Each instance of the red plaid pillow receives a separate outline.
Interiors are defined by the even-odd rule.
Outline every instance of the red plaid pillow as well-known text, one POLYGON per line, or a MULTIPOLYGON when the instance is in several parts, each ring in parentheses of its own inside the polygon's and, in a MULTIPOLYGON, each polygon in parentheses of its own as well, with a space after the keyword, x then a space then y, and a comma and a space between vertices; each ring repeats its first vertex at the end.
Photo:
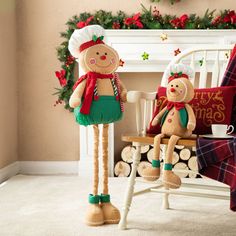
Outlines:
MULTIPOLYGON (((223 86, 225 87, 220 87, 199 89, 195 89, 195 95, 193 99, 190 103, 194 111, 197 121, 196 128, 194 132, 196 134, 204 134, 211 133, 211 124, 227 124, 227 125, 231 124, 231 118, 233 107, 233 99, 236 94, 236 86, 223 86)), ((166 91, 166 87, 159 87, 157 95, 157 102, 153 118, 154 118, 159 111, 167 105, 166 91)), ((155 134, 160 133, 161 128, 160 125, 155 126, 151 126, 151 122, 147 133, 155 134)))

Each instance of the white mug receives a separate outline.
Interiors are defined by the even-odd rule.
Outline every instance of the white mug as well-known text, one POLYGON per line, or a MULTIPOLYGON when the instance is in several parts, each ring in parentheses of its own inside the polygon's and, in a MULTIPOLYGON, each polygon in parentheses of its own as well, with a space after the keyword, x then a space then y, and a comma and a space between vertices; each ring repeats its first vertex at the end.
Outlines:
POLYGON ((233 133, 234 129, 235 128, 231 125, 227 126, 229 125, 221 124, 212 124, 211 127, 213 136, 218 136, 223 137, 232 133, 233 133), (231 132, 230 130, 231 128, 231 132))

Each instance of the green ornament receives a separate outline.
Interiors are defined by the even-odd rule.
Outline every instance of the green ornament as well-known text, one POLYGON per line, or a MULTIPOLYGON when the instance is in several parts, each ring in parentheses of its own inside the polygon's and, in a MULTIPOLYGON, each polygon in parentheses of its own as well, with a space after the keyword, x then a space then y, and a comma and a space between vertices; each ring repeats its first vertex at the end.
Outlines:
POLYGON ((199 65, 202 66, 203 64, 203 57, 200 61, 199 59, 199 65))
POLYGON ((149 60, 149 54, 145 52, 142 54, 143 61, 144 60, 149 60))

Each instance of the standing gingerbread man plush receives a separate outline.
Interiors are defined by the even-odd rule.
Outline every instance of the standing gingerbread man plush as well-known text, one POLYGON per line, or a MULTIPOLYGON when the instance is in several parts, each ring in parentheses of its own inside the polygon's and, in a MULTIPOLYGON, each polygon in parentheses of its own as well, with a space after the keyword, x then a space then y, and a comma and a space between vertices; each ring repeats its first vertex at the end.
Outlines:
POLYGON ((104 34, 104 29, 98 25, 91 25, 74 31, 69 41, 69 49, 72 55, 77 58, 81 67, 85 73, 75 84, 73 93, 70 98, 69 104, 73 108, 77 123, 84 126, 93 125, 94 135, 94 172, 93 193, 89 195, 89 208, 86 217, 86 224, 93 226, 97 226, 106 223, 118 223, 120 219, 120 214, 118 209, 111 204, 108 188, 108 127, 110 123, 121 120, 123 112, 123 106, 122 102, 126 102, 126 96, 127 92, 124 86, 119 79, 118 74, 114 73, 117 69, 119 65, 119 56, 117 52, 103 42, 104 34), (99 153, 98 149, 99 145, 99 124, 103 124, 102 141, 103 176, 103 190, 101 195, 98 195, 99 171, 99 153))
POLYGON ((180 138, 188 138, 192 135, 192 131, 195 129, 196 123, 196 119, 192 107, 188 103, 193 99, 194 95, 194 89, 192 84, 189 79, 193 76, 193 72, 190 67, 182 64, 174 64, 169 67, 169 74, 167 90, 166 89, 168 102, 166 107, 165 107, 156 115, 152 121, 152 127, 159 123, 161 126, 161 133, 155 136, 154 141, 154 157, 152 161, 152 167, 143 170, 143 177, 149 181, 153 181, 159 178, 160 174, 160 162, 159 158, 160 152, 160 143, 162 138, 166 137, 170 137, 167 148, 164 163, 163 183, 166 188, 179 188, 181 184, 181 180, 172 170, 172 158, 175 146, 177 142, 180 138))

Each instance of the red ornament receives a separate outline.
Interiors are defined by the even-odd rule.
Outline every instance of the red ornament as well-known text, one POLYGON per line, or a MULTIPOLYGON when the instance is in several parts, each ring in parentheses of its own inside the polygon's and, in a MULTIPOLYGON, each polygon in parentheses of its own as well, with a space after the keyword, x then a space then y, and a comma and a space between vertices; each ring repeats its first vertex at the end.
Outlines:
POLYGON ((93 20, 94 16, 92 16, 86 19, 88 20, 85 21, 81 21, 76 24, 77 28, 81 29, 82 28, 90 24, 91 21, 93 20))
POLYGON ((60 70, 62 71, 56 71, 55 74, 59 81, 61 86, 63 87, 67 85, 67 81, 65 77, 66 73, 66 71, 64 70, 60 70))
POLYGON ((124 24, 128 26, 134 25, 138 27, 139 28, 143 28, 143 25, 140 18, 141 13, 138 13, 136 14, 132 17, 124 19, 124 24))
POLYGON ((212 24, 213 25, 215 26, 219 24, 220 22, 221 24, 222 18, 221 20, 221 16, 217 16, 217 17, 213 19, 212 24))
POLYGON ((179 48, 175 50, 174 51, 174 55, 176 56, 181 53, 180 49, 179 48))
POLYGON ((112 28, 115 29, 120 29, 120 23, 118 22, 113 22, 112 28))
POLYGON ((123 66, 125 62, 121 59, 120 58, 119 65, 119 66, 123 67, 123 66))

